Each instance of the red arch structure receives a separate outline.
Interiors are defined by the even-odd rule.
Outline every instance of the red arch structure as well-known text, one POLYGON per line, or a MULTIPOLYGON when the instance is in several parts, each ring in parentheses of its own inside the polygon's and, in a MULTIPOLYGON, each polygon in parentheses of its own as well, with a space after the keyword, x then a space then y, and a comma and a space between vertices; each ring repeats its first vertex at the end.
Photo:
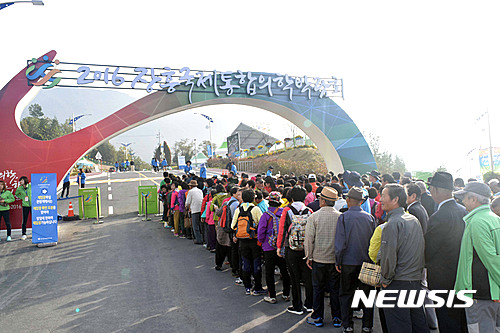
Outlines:
MULTIPOLYGON (((58 183, 78 159, 95 146, 104 141, 142 124, 167 115, 197 107, 220 104, 235 104, 253 106, 273 112, 294 123, 306 133, 315 143, 323 157, 328 169, 340 172, 346 169, 365 173, 377 168, 372 153, 360 131, 349 116, 331 98, 308 98, 304 95, 290 100, 286 94, 258 95, 235 94, 231 96, 211 93, 201 89, 195 89, 191 99, 187 92, 177 91, 172 93, 162 90, 150 94, 119 110, 102 120, 81 130, 50 141, 39 141, 31 138, 22 132, 15 112, 19 103, 33 87, 27 83, 27 68, 18 73, 0 92, 0 142, 2 146, 0 161, 0 179, 5 180, 9 189, 17 188, 19 178, 24 175, 29 176, 33 173, 56 173, 58 183)), ((12 224, 15 229, 21 227, 21 215, 20 202, 16 202, 11 210, 12 224)), ((52 62, 57 54, 54 50, 37 59, 36 66, 48 61, 52 62), (40 61, 46 56, 46 61, 40 61)), ((47 81, 50 77, 44 77, 41 81, 31 83, 39 85, 43 81, 47 81)))
MULTIPOLYGON (((133 103, 127 106, 95 124, 78 131, 50 141, 41 141, 31 138, 24 133, 16 120, 15 113, 16 107, 21 100, 33 87, 27 84, 26 69, 22 69, 0 92, 0 130, 2 141, 1 145, 0 170, 0 178, 6 181, 8 189, 13 191, 18 185, 19 178, 24 175, 30 177, 31 173, 57 173, 58 184, 73 164, 91 148, 111 136, 116 135, 151 117, 151 111, 156 100, 153 94, 142 98, 140 103, 133 103)), ((17 201, 12 205, 11 214, 11 224, 14 229, 20 228, 22 223, 21 202, 17 201)), ((46 54, 51 62, 55 58, 56 52, 52 50, 46 54)), ((38 60, 42 60, 43 55, 38 60)))

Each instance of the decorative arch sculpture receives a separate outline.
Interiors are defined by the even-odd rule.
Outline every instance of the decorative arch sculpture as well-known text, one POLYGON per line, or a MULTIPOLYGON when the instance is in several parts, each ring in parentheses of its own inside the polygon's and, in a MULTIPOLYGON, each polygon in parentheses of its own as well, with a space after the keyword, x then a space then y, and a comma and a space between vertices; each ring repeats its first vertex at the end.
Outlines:
MULTIPOLYGON (((170 94, 162 90, 150 94, 117 111, 99 122, 75 132, 49 141, 41 141, 30 138, 20 128, 20 113, 16 119, 16 108, 18 104, 33 87, 27 84, 25 67, 0 91, 0 142, 2 142, 2 156, 0 160, 0 179, 7 178, 8 187, 12 188, 17 187, 16 178, 33 173, 56 173, 58 182, 62 181, 63 177, 76 161, 102 142, 147 122, 175 113, 202 106, 222 104, 235 104, 252 106, 267 110, 279 115, 295 124, 308 135, 317 146, 325 161, 328 169, 341 173, 344 169, 355 170, 361 173, 376 169, 376 165, 371 151, 362 134, 349 116, 330 98, 309 98, 298 96, 291 100, 282 94, 273 96, 259 95, 219 96, 194 88, 191 103, 189 93, 181 90, 170 94)), ((51 62, 57 54, 54 50, 45 55, 51 62)))

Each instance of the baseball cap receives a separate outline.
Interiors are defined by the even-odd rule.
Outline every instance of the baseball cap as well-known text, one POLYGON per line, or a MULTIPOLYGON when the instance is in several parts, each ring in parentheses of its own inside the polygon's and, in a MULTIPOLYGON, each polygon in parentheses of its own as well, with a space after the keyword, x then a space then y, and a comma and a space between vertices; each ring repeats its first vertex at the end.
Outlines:
POLYGON ((466 184, 465 188, 461 190, 453 192, 454 196, 457 197, 462 197, 468 192, 475 193, 482 196, 490 198, 492 194, 490 187, 486 184, 481 182, 471 182, 467 184, 466 184))

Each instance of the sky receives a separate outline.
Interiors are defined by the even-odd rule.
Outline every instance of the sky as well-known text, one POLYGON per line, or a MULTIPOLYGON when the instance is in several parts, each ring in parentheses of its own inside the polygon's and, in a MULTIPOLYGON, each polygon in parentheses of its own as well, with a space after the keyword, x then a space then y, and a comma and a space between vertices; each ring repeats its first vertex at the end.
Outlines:
MULTIPOLYGON (((476 165, 469 162, 478 152, 470 150, 488 146, 488 138, 484 119, 478 122, 477 118, 487 110, 491 116, 493 146, 500 146, 500 134, 496 128, 500 120, 500 49, 498 42, 500 21, 496 18, 500 4, 494 1, 422 1, 418 2, 388 1, 188 1, 93 1, 44 0, 45 6, 16 4, 0 11, 0 29, 2 36, 0 88, 26 65, 26 60, 54 49, 61 61, 88 63, 182 68, 253 71, 327 77, 334 76, 344 79, 344 99, 334 99, 354 121, 362 132, 379 136, 382 148, 402 157, 410 171, 431 171, 443 165, 453 174, 467 177, 477 175, 476 165)), ((206 122, 194 112, 209 114, 214 117, 214 141, 223 139, 241 122, 274 126, 269 132, 287 135, 288 125, 266 112, 237 106, 220 106, 188 111, 157 120, 155 124, 168 142, 173 142, 187 132, 178 123, 184 123, 198 140, 207 138, 206 122), (228 110, 232 119, 228 124, 228 110)), ((145 144, 138 128, 125 134, 139 146, 145 144)))

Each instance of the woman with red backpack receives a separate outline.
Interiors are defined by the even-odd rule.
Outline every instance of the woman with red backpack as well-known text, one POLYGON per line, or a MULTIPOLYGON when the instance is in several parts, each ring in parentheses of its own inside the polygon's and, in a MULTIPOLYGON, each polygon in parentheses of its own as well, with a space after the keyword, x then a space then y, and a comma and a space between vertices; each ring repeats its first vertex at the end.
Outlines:
POLYGON ((276 290, 274 276, 275 267, 277 266, 281 273, 283 281, 283 293, 282 297, 284 301, 290 301, 290 277, 287 268, 285 259, 278 256, 276 252, 276 245, 278 234, 279 220, 282 214, 283 208, 280 208, 281 202, 281 196, 280 192, 274 191, 269 194, 269 208, 262 216, 258 225, 258 241, 262 244, 262 248, 264 255, 266 275, 266 282, 269 295, 264 297, 264 301, 273 304, 277 303, 276 296, 276 290))

